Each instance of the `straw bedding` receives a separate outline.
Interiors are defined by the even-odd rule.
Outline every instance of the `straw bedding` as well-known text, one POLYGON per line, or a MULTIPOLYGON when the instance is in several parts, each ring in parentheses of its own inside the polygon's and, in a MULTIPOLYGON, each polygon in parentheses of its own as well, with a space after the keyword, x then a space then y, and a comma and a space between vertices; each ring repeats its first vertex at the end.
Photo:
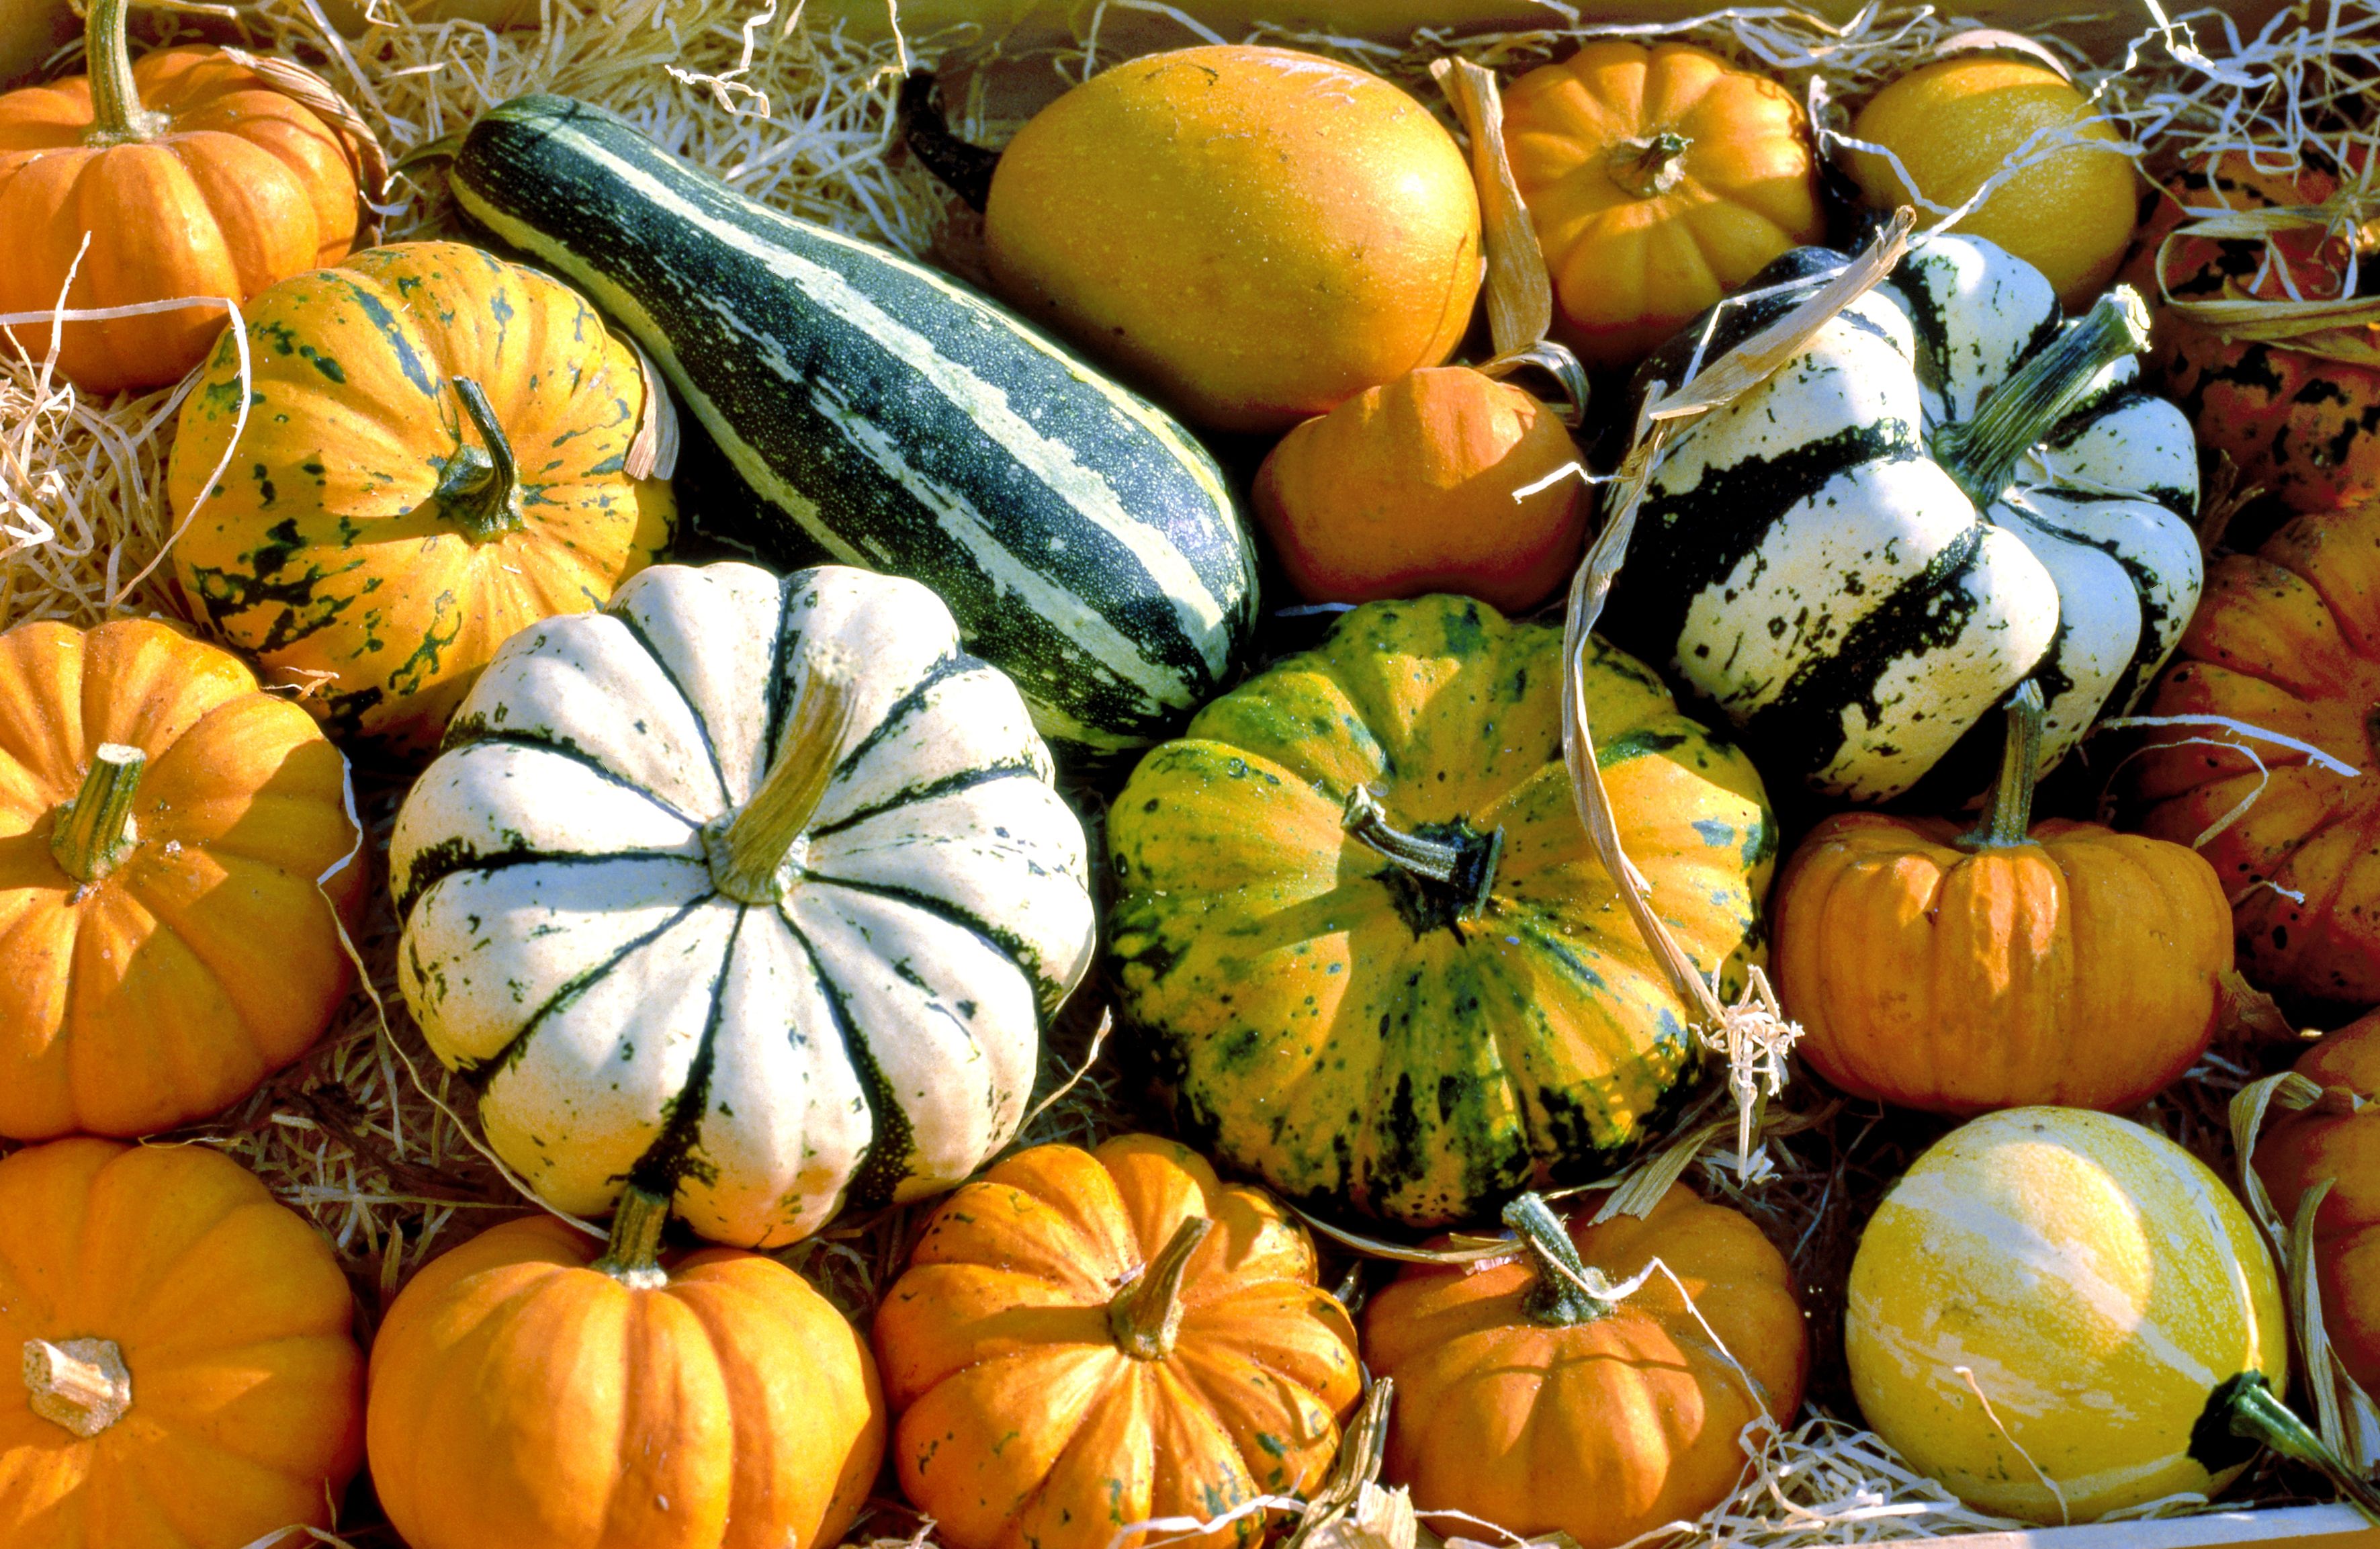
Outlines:
MULTIPOLYGON (((1113 57, 1119 23, 1173 30, 1169 42, 1213 35, 1153 0, 1109 0, 1074 46, 1025 55, 982 30, 863 39, 804 20, 790 0, 544 0, 542 29, 498 33, 464 22, 419 22, 375 0, 360 35, 342 38, 312 0, 265 0, 229 21, 168 16, 163 23, 303 58, 352 100, 395 159, 464 128, 481 107, 533 89, 600 101, 757 199, 968 272, 974 221, 895 143, 892 104, 908 67, 941 62, 953 127, 965 138, 997 145, 1029 105, 1113 57)), ((1691 1527, 1702 1538, 1784 1548, 2013 1527, 1964 1507, 1858 1426, 1840 1349, 1841 1288, 1860 1227, 1888 1185, 1947 1123, 1834 1098, 1804 1078, 1769 1106, 1753 1157, 1736 1156, 1737 1125, 1714 1122, 1688 1177, 1753 1215, 1790 1255, 1808 1302, 1816 1361, 1810 1405, 1780 1431, 1744 1438, 1755 1458, 1741 1492, 1691 1527)), ((395 991, 395 922, 381 890, 354 944, 367 983, 330 1036, 233 1113, 173 1137, 230 1153, 330 1234, 370 1324, 422 1260, 528 1205, 474 1139, 468 1092, 429 1056, 395 991)), ((0 628, 40 617, 80 624, 176 609, 159 563, 173 537, 162 477, 178 393, 84 403, 33 358, 0 359, 0 628)), ((2243 35, 2220 13, 2153 19, 2124 58, 2095 63, 2053 30, 2042 41, 2116 119, 2153 175, 2210 149, 2338 150, 2380 59, 2380 2, 2360 0, 2243 35)), ((1772 71, 1803 94, 1823 133, 1840 137, 1861 97, 1974 25, 1931 10, 1870 8, 1841 27, 1779 7, 1742 8, 1662 28, 1772 71)), ((1150 1122, 1102 1046, 1104 996, 1095 980, 1073 1000, 1046 1047, 1038 1107, 1022 1141, 1089 1141, 1150 1122)), ((2221 1040, 2186 1081, 2139 1115, 2229 1172, 2228 1098, 2295 1055, 2267 1016, 2265 1040, 2221 1040)), ((1427 64, 1451 49, 1509 72, 1560 54, 1585 30, 1654 30, 1570 26, 1453 40, 1426 32, 1404 43, 1269 30, 1258 38, 1330 52, 1390 75, 1438 108, 1427 64)), ((863 1321, 900 1265, 917 1211, 840 1224, 782 1255, 863 1321)), ((398 178, 385 213, 389 239, 456 231, 433 161, 398 178)), ((358 809, 380 853, 404 787, 400 771, 358 769, 358 809)), ((889 1499, 861 1520, 857 1537, 923 1545, 932 1529, 889 1499)), ((2266 1459, 2231 1497, 2282 1504, 2310 1482, 2266 1459)), ((1334 1249, 1330 1270, 1355 1296, 1387 1270, 1334 1249)), ((1490 1525, 1424 1515, 1423 1532, 1488 1542, 1509 1539, 1490 1525)), ((394 1543, 361 1500, 348 1530, 355 1544, 394 1543)), ((2117 762, 2105 756, 2077 788, 2087 804, 2117 762)), ((1073 791, 1097 838, 1100 792, 1073 791)), ((2141 1509, 2187 1511, 2194 1496, 2141 1509)))

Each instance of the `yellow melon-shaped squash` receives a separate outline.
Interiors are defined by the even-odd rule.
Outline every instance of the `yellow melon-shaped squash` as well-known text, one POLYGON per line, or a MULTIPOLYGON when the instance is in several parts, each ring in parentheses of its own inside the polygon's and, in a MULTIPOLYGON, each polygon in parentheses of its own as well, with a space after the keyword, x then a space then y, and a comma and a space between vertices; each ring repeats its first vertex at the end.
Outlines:
POLYGON ((1844 1347, 1865 1420, 1912 1463, 1978 1508, 2037 1522, 2082 1521, 2177 1492, 2218 1492, 2237 1475, 2257 1446, 2234 1431, 2235 1419, 2262 1437, 2294 1423, 2274 1397, 2287 1380, 2283 1299, 2270 1260, 2246 1212, 2214 1173, 2182 1148, 2137 1124, 2090 1110, 2027 1107, 1989 1115, 1950 1133, 1922 1156, 1879 1206, 1864 1232, 1850 1275, 1844 1347))

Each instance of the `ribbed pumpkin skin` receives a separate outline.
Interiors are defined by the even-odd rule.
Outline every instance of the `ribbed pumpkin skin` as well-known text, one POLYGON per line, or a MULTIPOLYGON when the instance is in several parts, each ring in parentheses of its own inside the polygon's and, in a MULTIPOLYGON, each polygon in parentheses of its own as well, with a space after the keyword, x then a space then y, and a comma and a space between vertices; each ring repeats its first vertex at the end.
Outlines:
POLYGON ((1586 1549, 1607 1549, 1674 1519, 1692 1519, 1733 1492, 1746 1466, 1739 1434, 1764 1410, 1789 1425, 1799 1409, 1810 1358, 1803 1318, 1784 1258, 1748 1218, 1674 1185, 1643 1220, 1624 1214, 1594 1227, 1584 1210, 1569 1225, 1581 1259, 1617 1284, 1634 1277, 1657 1256, 1670 1268, 1711 1329, 1706 1333, 1670 1279, 1658 1269, 1606 1319, 1563 1327, 1537 1326, 1522 1304, 1536 1276, 1524 1257, 1457 1266, 1410 1266, 1367 1304, 1363 1329, 1367 1364, 1397 1384, 1384 1477, 1412 1489, 1416 1507, 1457 1508, 1521 1534, 1567 1533, 1586 1549), (1757 1399, 1711 1338, 1713 1333, 1761 1388, 1757 1399))
MULTIPOLYGON (((1047 1144, 1010 1156, 953 1195, 929 1220, 905 1272, 878 1309, 873 1335, 889 1398, 900 1414, 894 1446, 903 1490, 955 1549, 1106 1549, 1124 1525, 1171 1515, 1209 1519, 1258 1495, 1307 1496, 1325 1478, 1361 1387, 1354 1328, 1336 1299, 1316 1286, 1317 1263, 1308 1235, 1260 1190, 1221 1184, 1206 1161, 1172 1141, 1132 1134, 1088 1151, 1047 1144), (1111 1333, 1108 1304, 1194 1214, 1216 1222, 1184 1279, 1179 1342, 1161 1361, 1128 1357, 1111 1333)), ((1208 1549, 1258 1543, 1272 1518, 1255 1512, 1218 1532, 1175 1541, 1208 1549)), ((1137 1533, 1125 1545, 1172 1535, 1137 1533)))
POLYGON ((2140 1125, 2082 1109, 2035 1107, 1993 1113, 1955 1131, 1919 1157, 1866 1225, 1849 1278, 1844 1349, 1864 1418, 1912 1463, 1983 1510, 2056 1526, 2062 1510, 2032 1465, 2058 1482, 2073 1522, 2182 1491, 2216 1494, 2240 1471, 2219 1456, 2215 1472, 2191 1455, 2213 1388, 2241 1372, 2262 1372, 2277 1393, 2286 1383, 2287 1338, 2279 1284, 2250 1217, 2221 1180, 2194 1156, 2140 1125), (1989 1417, 1954 1367, 1967 1366, 1992 1406, 1989 1417))
POLYGON ((1805 1031, 1799 1049, 1828 1081, 1856 1095, 1954 1115, 2042 1103, 2123 1111, 2178 1078, 2207 1046, 2217 1018, 2220 973, 2231 967, 2230 911, 2213 868, 2189 847, 2058 819, 2034 826, 2027 844, 1974 853, 1955 845, 1962 828, 1944 820, 1849 814, 1826 818, 1789 860, 1777 890, 1776 978, 1785 1008, 1805 1031))
POLYGON ((171 551, 187 601, 209 627, 289 681, 322 684, 303 701, 337 733, 372 738, 399 753, 426 753, 497 644, 539 618, 600 607, 620 582, 652 561, 672 537, 675 510, 665 481, 630 479, 622 464, 643 415, 644 387, 635 357, 577 294, 549 278, 456 242, 395 244, 281 283, 246 309, 255 395, 234 463, 221 484, 206 489, 238 418, 237 344, 226 334, 179 418, 167 485, 178 517, 208 495, 171 551), (482 386, 520 466, 517 528, 480 536, 439 492, 449 464, 483 444, 452 382, 463 376, 482 386))
POLYGON ((2203 727, 2158 731, 2136 766, 2140 793, 2154 803, 2142 819, 2144 832, 2188 844, 2260 787, 2252 807, 2200 848, 2230 896, 2242 971, 2265 987, 2362 1006, 2380 998, 2380 862, 2370 837, 2380 819, 2380 746, 2373 736, 2374 706, 2380 703, 2380 502, 2338 512, 2300 517, 2274 536, 2256 555, 2228 554, 2211 566, 2205 598, 2149 708, 2156 716, 2225 716, 2310 743, 2364 773, 2351 780, 2312 766, 2302 755, 2269 742, 2252 744, 2270 780, 2243 754, 2180 738, 2208 734, 2203 727))
MULTIPOLYGON (((1481 602, 1435 597, 1356 609, 1318 650, 1288 659, 1200 713, 1186 738, 1151 752, 1110 810, 1111 982, 1175 1095, 1180 1120, 1224 1156, 1296 1199, 1426 1226, 1458 1220, 1525 1186, 1589 1175, 1635 1144, 1692 1062, 1682 1007, 1615 896, 1575 815, 1560 754, 1560 630, 1509 623, 1481 602), (1475 919, 1435 924, 1442 906, 1341 825, 1346 799, 1359 782, 1374 792, 1399 829, 1453 824, 1505 835, 1487 911, 1475 919)), ((1729 994, 1759 951, 1756 923, 1776 842, 1759 777, 1745 757, 1684 716, 1648 670, 1598 643, 1585 668, 1599 759, 1629 856, 1652 885, 1655 906, 1703 972, 1720 969, 1729 994)))
POLYGON ((34 1411, 11 1372, 0 1405, 0 1543, 39 1549, 238 1549, 289 1525, 334 1526, 335 1502, 363 1458, 364 1358, 352 1337, 353 1297, 330 1247, 306 1220, 276 1203, 252 1174, 204 1147, 134 1147, 75 1137, 0 1159, 0 1349, 13 1356, 28 1339, 113 1341, 131 1378, 131 1408, 98 1436, 85 1440, 34 1411))
MULTIPOLYGON (((162 138, 97 148, 81 143, 93 120, 89 79, 79 76, 0 96, 0 231, 8 232, 9 259, 0 265, 0 313, 46 311, 56 305, 72 268, 67 308, 99 309, 183 296, 249 297, 278 280, 346 256, 358 226, 356 172, 339 135, 312 113, 214 48, 181 47, 151 54, 132 67, 143 104, 169 120, 162 138), (91 246, 74 267, 87 232, 91 246)), ((173 382, 203 359, 226 321, 220 307, 199 306, 143 316, 63 324, 58 369, 86 393, 100 394, 173 382)), ((38 361, 48 351, 47 325, 6 334, 38 361)))
POLYGON ((0 636, 0 1136, 36 1140, 79 1130, 129 1137, 221 1111, 319 1038, 348 992, 351 969, 336 930, 358 917, 368 876, 346 807, 346 762, 297 706, 263 692, 238 659, 154 621, 117 621, 85 633, 50 622, 27 623, 0 636), (112 872, 85 889, 62 868, 50 845, 60 807, 76 798, 94 750, 104 742, 138 746, 150 756, 131 815, 140 841, 112 872))
MULTIPOLYGON (((2254 1164, 2284 1224, 2294 1224, 2304 1194, 2325 1179, 2334 1181, 2314 1219, 2315 1261, 2325 1331, 2350 1373, 2368 1391, 2380 1390, 2380 1107, 2368 1107, 2351 1115, 2310 1111, 2276 1115, 2256 1146, 2254 1164)), ((2347 1089, 2370 1104, 2380 1097, 2380 1014, 2375 1012, 2332 1033, 2304 1053, 2291 1069, 2321 1085, 2347 1089)))
POLYGON ((674 1265, 664 1288, 637 1291, 589 1266, 600 1245, 542 1215, 501 1225, 432 1262, 398 1297, 372 1346, 369 1433, 374 1485, 391 1521, 414 1549, 819 1549, 840 1542, 881 1464, 884 1427, 881 1394, 867 1345, 837 1311, 789 1267, 747 1253, 710 1249, 674 1265))
POLYGON ((1815 167, 1803 112, 1783 87, 1687 44, 1590 42, 1566 60, 1532 70, 1504 93, 1505 138, 1513 175, 1542 244, 1560 307, 1555 333, 1591 364, 1632 367, 1682 324, 1790 248, 1819 240, 1823 231, 1815 167), (1622 140, 1648 139, 1669 130, 1685 138, 1673 187, 1657 193, 1632 192, 1622 140))

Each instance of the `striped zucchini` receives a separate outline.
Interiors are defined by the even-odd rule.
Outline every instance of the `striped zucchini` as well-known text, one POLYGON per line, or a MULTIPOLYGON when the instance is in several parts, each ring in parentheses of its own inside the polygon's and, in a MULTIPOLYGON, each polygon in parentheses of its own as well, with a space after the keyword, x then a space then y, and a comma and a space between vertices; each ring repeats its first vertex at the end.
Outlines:
POLYGON ((1179 425, 1006 312, 943 275, 871 245, 754 203, 668 153, 618 116, 567 98, 534 95, 498 105, 473 127, 451 169, 454 194, 469 219, 575 283, 639 341, 783 526, 768 547, 783 554, 808 539, 845 563, 921 579, 946 601, 970 650, 1005 671, 1025 694, 1040 731, 1065 754, 1110 755, 1160 740, 1218 690, 1255 626, 1254 555, 1217 466, 1179 425))

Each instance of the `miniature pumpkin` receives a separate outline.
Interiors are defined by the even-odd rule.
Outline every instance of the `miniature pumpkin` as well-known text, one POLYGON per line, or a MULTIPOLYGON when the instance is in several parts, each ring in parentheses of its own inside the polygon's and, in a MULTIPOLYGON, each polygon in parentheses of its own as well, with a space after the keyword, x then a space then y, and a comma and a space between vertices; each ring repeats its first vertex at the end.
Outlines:
POLYGON ((0 1158, 0 1350, 22 1367, 15 1401, 0 1401, 0 1543, 55 1549, 228 1549, 280 1540, 278 1530, 334 1527, 336 1500, 363 1458, 364 1359, 353 1337, 354 1300, 334 1253, 311 1225, 274 1201, 255 1176, 203 1146, 136 1147, 72 1137, 0 1158))
POLYGON ((985 260, 1002 295, 1029 318, 1052 327, 1198 424, 1227 430, 1281 430, 1409 370, 1445 361, 1467 328, 1483 272, 1478 202, 1467 163, 1451 135, 1401 89, 1366 71, 1308 53, 1263 46, 1210 46, 1143 56, 1104 71, 1039 111, 1002 152, 985 208, 985 260))
MULTIPOLYGON (((1354 609, 1318 649, 1289 658, 1200 712, 1184 737, 1148 754, 1110 809, 1111 983, 1189 1133, 1300 1202, 1428 1226, 1467 1217, 1524 1188, 1594 1178, 1653 1131, 1695 1062, 1685 1008, 1620 902, 1576 816, 1560 752, 1560 629, 1506 621, 1483 602, 1438 596, 1354 609)), ((1661 916, 1696 965, 1733 994, 1758 949, 1757 915, 1776 843, 1759 777, 1747 759, 1685 716, 1647 669, 1597 642, 1583 665, 1586 707, 1621 836, 1661 916)))
POLYGON ((1518 387, 1461 366, 1420 369, 1358 393, 1328 414, 1298 425, 1266 456, 1254 485, 1254 509, 1293 586, 1311 600, 1360 602, 1444 590, 1475 596, 1507 611, 1523 611, 1545 600, 1577 564, 1586 514, 1580 480, 1553 477, 1580 455, 1556 412, 1518 387))
POLYGON ((2380 502, 2296 518, 2253 555, 2228 554, 2211 568, 2205 599, 2149 709, 2155 716, 2222 717, 2311 744, 2359 773, 2350 776, 2283 744, 2233 735, 2205 724, 2155 730, 2136 766, 2144 832, 2198 848, 2230 895, 2241 971, 2264 987, 2365 1007, 2380 999, 2380 863, 2370 836, 2380 817, 2380 739, 2374 735, 2380 679, 2380 502), (2208 835, 2245 802, 2235 821, 2208 835))
POLYGON ((2368 1391, 2380 1391, 2380 1013, 2373 1013, 2329 1035, 2301 1055, 2291 1069, 2323 1087, 2344 1089, 2366 1105, 2350 1113, 2316 1108, 2275 1116, 2255 1147, 2255 1167, 2285 1226, 2296 1222, 2303 1195, 2324 1180, 2334 1185, 2318 1208, 2313 1224, 2314 1256, 2325 1332, 2350 1375, 2368 1391))
POLYGON ((674 513, 668 484, 624 469, 645 412, 646 384, 633 349, 612 337, 588 303, 555 281, 459 243, 395 244, 277 284, 246 309, 253 385, 237 449, 220 483, 209 485, 242 418, 237 342, 226 333, 180 414, 167 481, 175 513, 188 523, 171 551, 177 580, 193 611, 212 630, 310 691, 303 701, 342 736, 362 735, 405 755, 433 749, 449 714, 498 645, 521 627, 554 613, 596 608, 671 540, 674 513))
POLYGON ((881 1394, 866 1342, 831 1304, 788 1266, 733 1249, 699 1252, 664 1267, 658 1253, 667 1199, 631 1189, 603 1248, 547 1216, 506 1222, 434 1260, 398 1295, 372 1345, 368 1438, 373 1482, 390 1521, 414 1549, 824 1549, 842 1541, 881 1464, 885 1424, 881 1394))
POLYGON ((666 1196, 703 1236, 745 1245, 781 1245, 814 1232, 843 1204, 873 1208, 954 1187, 1014 1134, 1036 1073, 1041 1025, 1087 967, 1095 938, 1084 838, 1017 689, 998 670, 962 653, 950 612, 919 583, 832 565, 780 578, 749 565, 658 566, 628 583, 603 611, 553 618, 507 641, 463 704, 444 752, 407 795, 391 842, 390 875, 403 927, 398 982, 433 1051, 480 1087, 479 1116, 495 1152, 560 1208, 601 1213, 626 1184, 666 1196))
POLYGON ((2188 1490, 2212 1495, 2234 1479, 2265 1438, 2321 1449, 2278 1399, 2286 1381, 2287 1339, 2279 1282, 2247 1213, 2206 1165, 2165 1138, 2131 1122, 2085 1109, 2027 1107, 1991 1114, 1951 1132, 1919 1157, 1866 1224, 1849 1275, 1844 1351, 1865 1421, 1913 1465, 1978 1508, 2034 1522, 2091 1521, 2110 1511, 2188 1490))
POLYGON ((1966 834, 1949 820, 1853 813, 1823 819, 1788 862, 1778 891, 1775 967, 1780 998, 1805 1033, 1799 1048, 1815 1069, 1850 1094, 1956 1115, 2038 1104, 2127 1110, 2179 1077, 2211 1041, 2222 998, 2220 976, 2231 968, 2230 911, 2212 866, 2187 846, 2060 819, 2028 828, 2040 724, 2040 692, 2028 682, 2010 703, 2004 761, 1985 819, 1966 834))
POLYGON ((1633 366, 1681 326, 1789 249, 1819 240, 1824 229, 1815 164, 1803 110, 1780 85, 1688 44, 1590 42, 1566 60, 1536 68, 1514 82, 1503 96, 1505 146, 1513 177, 1537 233, 1558 300, 1557 336, 1592 365, 1618 368, 1633 366))
POLYGON ((1173 1142, 1131 1134, 1090 1151, 1048 1144, 1012 1156, 951 1197, 929 1221, 905 1270, 878 1309, 873 1334, 889 1398, 900 1415, 893 1443, 903 1491, 954 1549, 1123 1549, 1154 1537, 1214 1549, 1261 1543, 1269 1519, 1258 1510, 1203 1537, 1117 1533, 1126 1525, 1174 1515, 1210 1520, 1262 1495, 1305 1497, 1324 1480, 1362 1386, 1354 1329, 1338 1301, 1316 1286, 1317 1260, 1306 1232, 1259 1190, 1221 1184, 1208 1163, 1173 1142))
POLYGON ((1536 1195, 1524 1195, 1504 1212, 1524 1252, 1457 1266, 1412 1266, 1372 1299, 1365 1315, 1364 1347, 1373 1373, 1398 1385, 1383 1474, 1427 1507, 1456 1509, 1531 1538, 1564 1532, 1585 1549, 1610 1549, 1676 1519, 1692 1519, 1734 1492, 1747 1465, 1741 1433, 1765 1412, 1783 1431, 1798 1411, 1809 1364, 1807 1334, 1784 1258, 1750 1219, 1673 1183, 1644 1218, 1622 1213, 1594 1226, 1582 1212, 1566 1226, 1536 1195), (1642 1275, 1647 1277, 1624 1294, 1614 1289, 1642 1275))
POLYGON ((345 760, 298 707, 265 693, 237 659, 155 621, 115 621, 86 632, 42 621, 0 634, 0 1136, 36 1140, 79 1130, 130 1136, 163 1129, 225 1109, 316 1042, 346 998, 351 968, 338 931, 358 917, 366 885, 358 831, 347 817, 345 760))
MULTIPOLYGON (((132 0, 90 0, 85 35, 91 73, 0 96, 0 231, 10 233, 8 261, 0 264, 0 313, 47 311, 64 299, 67 309, 110 308, 182 296, 248 298, 278 280, 346 256, 358 231, 358 180, 377 184, 378 154, 350 111, 317 113, 280 82, 298 74, 304 95, 330 99, 330 89, 283 61, 246 62, 212 47, 169 48, 131 64, 124 26, 132 0)), ((87 394, 172 383, 202 360, 226 321, 221 307, 201 305, 146 315, 63 324, 57 369, 87 394)), ((48 351, 48 328, 6 331, 12 345, 40 360, 48 351)))

